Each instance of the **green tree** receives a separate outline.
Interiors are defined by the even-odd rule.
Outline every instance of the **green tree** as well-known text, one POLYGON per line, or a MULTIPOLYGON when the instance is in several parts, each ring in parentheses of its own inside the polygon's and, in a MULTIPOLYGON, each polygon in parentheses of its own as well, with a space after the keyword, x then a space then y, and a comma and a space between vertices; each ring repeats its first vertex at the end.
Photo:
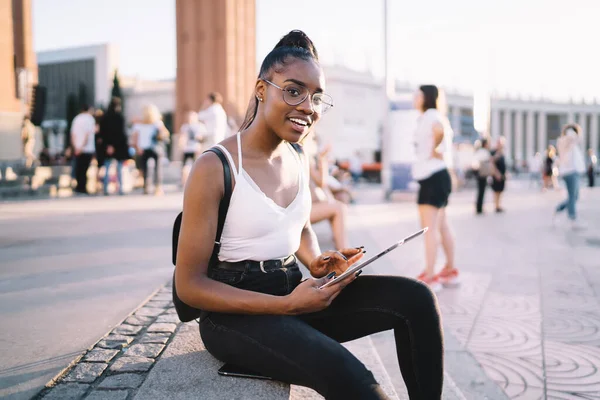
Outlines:
POLYGON ((122 101, 122 94, 120 86, 120 84, 118 76, 118 72, 116 69, 114 74, 113 81, 113 87, 111 93, 111 97, 117 97, 121 99, 122 101))
POLYGON ((118 76, 118 72, 116 69, 114 75, 113 80, 113 87, 111 91, 111 97, 117 97, 122 100, 121 101, 121 111, 124 113, 125 106, 118 76))

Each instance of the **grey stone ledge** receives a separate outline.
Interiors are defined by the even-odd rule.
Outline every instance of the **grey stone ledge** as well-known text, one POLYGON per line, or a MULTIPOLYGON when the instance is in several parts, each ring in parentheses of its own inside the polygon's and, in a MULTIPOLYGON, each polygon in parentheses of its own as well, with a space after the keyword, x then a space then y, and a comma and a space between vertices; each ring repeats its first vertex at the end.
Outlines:
POLYGON ((101 375, 108 365, 104 363, 91 363, 83 362, 76 365, 63 380, 66 382, 76 382, 89 383, 93 382, 101 375))
POLYGON ((180 322, 179 317, 175 314, 165 314, 159 316, 156 321, 158 323, 178 323, 180 322))
POLYGON ((152 358, 156 358, 164 348, 164 344, 139 343, 132 346, 126 350, 125 355, 128 356, 136 356, 152 358))
POLYGON ((51 389, 43 396, 43 400, 63 400, 67 399, 72 400, 77 400, 82 399, 86 392, 90 386, 89 384, 67 383, 61 383, 51 389))
POLYGON ((99 342, 98 342, 97 346, 107 349, 118 349, 122 348, 126 346, 133 341, 133 337, 122 335, 114 334, 110 334, 99 342))
POLYGON ((161 314, 165 311, 164 308, 161 308, 151 307, 146 306, 141 308, 134 313, 135 316, 141 316, 156 317, 161 314))
POLYGON ((151 343, 166 344, 169 339, 171 335, 170 333, 147 333, 141 337, 139 341, 141 343, 151 343))
POLYGON ((117 334, 128 335, 137 335, 143 328, 142 326, 138 326, 125 324, 122 324, 113 330, 113 333, 117 334))
POLYGON ((102 390, 97 390, 90 393, 86 398, 86 400, 126 400, 129 394, 128 390, 114 390, 110 391, 102 390))
POLYGON ((175 331, 177 325, 173 323, 154 323, 149 327, 147 331, 150 332, 167 332, 171 333, 175 331))
POLYGON ((142 374, 128 373, 113 375, 107 377, 99 384, 98 388, 103 389, 134 389, 140 386, 146 377, 142 374))
POLYGON ((146 305, 147 307, 166 308, 170 307, 173 305, 172 301, 162 300, 150 300, 146 305))
POLYGON ((109 367, 110 371, 118 373, 123 372, 145 372, 149 370, 153 364, 154 360, 149 358, 137 356, 121 356, 109 367))
POLYGON ((107 363, 118 354, 119 350, 114 350, 99 348, 95 348, 85 355, 84 361, 91 362, 102 362, 107 363))
POLYGON ((129 317, 123 322, 130 325, 145 326, 149 325, 150 324, 154 321, 154 317, 146 316, 136 316, 134 315, 129 317))

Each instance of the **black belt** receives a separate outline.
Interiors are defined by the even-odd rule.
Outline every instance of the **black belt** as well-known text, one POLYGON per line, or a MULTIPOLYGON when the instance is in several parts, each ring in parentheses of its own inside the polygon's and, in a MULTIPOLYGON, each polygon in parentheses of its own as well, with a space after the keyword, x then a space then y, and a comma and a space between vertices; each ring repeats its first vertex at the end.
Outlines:
POLYGON ((262 261, 255 261, 249 260, 237 262, 220 262, 217 264, 217 268, 235 271, 263 272, 265 273, 272 270, 280 269, 284 267, 290 266, 296 263, 296 258, 293 254, 282 259, 278 259, 262 261))

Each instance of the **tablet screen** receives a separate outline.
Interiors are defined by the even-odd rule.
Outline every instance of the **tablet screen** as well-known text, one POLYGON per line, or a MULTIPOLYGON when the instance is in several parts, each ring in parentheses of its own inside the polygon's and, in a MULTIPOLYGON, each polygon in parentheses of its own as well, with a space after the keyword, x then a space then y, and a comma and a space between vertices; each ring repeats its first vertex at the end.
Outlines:
POLYGON ((416 232, 394 244, 384 250, 371 258, 357 265, 350 266, 342 275, 336 277, 328 282, 319 288, 324 288, 335 284, 340 281, 345 277, 349 275, 357 272, 362 269, 369 264, 384 256, 386 254, 395 249, 401 245, 421 235, 429 229, 427 227, 416 232))

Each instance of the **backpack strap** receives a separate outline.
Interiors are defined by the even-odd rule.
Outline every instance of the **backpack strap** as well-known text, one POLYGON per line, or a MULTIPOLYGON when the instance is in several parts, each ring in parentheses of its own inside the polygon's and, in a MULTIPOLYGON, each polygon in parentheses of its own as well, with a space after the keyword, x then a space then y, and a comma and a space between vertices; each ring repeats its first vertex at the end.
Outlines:
POLYGON ((231 168, 225 154, 217 147, 212 147, 206 151, 208 152, 212 152, 218 156, 222 163, 224 174, 224 194, 220 202, 218 216, 218 224, 215 239, 215 243, 212 254, 210 259, 209 266, 214 266, 218 261, 218 256, 221 245, 221 238, 232 194, 232 177, 231 168))
POLYGON ((296 151, 299 155, 303 155, 304 153, 302 145, 301 145, 298 143, 290 143, 291 145, 296 151))
MULTIPOLYGON (((212 147, 205 152, 211 151, 218 156, 222 164, 224 173, 224 194, 220 202, 218 216, 218 223, 214 246, 211 256, 209 266, 214 265, 218 260, 218 255, 220 248, 220 241, 232 193, 232 177, 231 168, 224 153, 218 147, 212 147)), ((181 211, 174 221, 172 237, 172 261, 173 265, 176 265, 176 261, 178 242, 182 219, 182 213, 181 211)))

